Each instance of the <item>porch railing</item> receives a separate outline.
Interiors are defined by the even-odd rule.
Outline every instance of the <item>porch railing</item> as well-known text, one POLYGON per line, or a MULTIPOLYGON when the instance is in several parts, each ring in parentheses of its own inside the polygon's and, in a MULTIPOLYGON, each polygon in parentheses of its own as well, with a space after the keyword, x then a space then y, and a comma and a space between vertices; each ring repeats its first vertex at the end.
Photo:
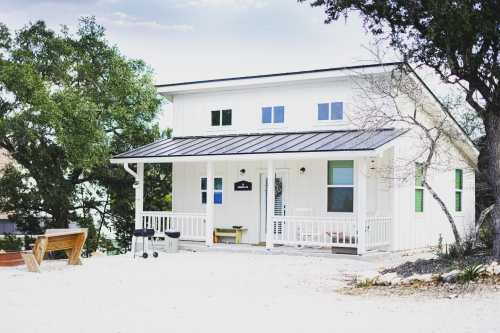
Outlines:
POLYGON ((274 244, 313 246, 327 246, 350 247, 356 247, 357 241, 357 230, 355 218, 308 217, 298 216, 273 216, 273 240, 274 244))
MULTIPOLYGON (((273 241, 275 244, 329 247, 357 247, 358 241, 358 229, 357 222, 355 217, 349 217, 341 218, 337 217, 291 216, 273 216, 273 241)), ((371 249, 390 245, 391 237, 391 217, 372 217, 366 218, 366 248, 371 249)))
POLYGON ((142 228, 150 228, 155 230, 157 236, 164 236, 165 231, 179 231, 181 235, 181 240, 186 240, 201 241, 205 240, 206 231, 205 226, 206 214, 186 213, 160 212, 149 211, 142 212, 142 228))
POLYGON ((371 249, 379 247, 389 246, 391 241, 392 229, 392 217, 369 216, 366 220, 366 248, 371 249))

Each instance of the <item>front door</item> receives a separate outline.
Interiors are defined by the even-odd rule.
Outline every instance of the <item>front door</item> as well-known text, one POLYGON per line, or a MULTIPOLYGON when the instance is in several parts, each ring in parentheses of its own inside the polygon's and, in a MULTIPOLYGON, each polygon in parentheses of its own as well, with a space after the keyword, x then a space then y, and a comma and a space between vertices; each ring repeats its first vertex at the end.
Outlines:
MULTIPOLYGON (((274 209, 274 216, 282 216, 286 215, 286 201, 287 175, 287 171, 276 171, 275 186, 274 209)), ((260 242, 266 242, 267 216, 267 174, 261 172, 260 177, 260 213, 259 234, 259 238, 260 242)))

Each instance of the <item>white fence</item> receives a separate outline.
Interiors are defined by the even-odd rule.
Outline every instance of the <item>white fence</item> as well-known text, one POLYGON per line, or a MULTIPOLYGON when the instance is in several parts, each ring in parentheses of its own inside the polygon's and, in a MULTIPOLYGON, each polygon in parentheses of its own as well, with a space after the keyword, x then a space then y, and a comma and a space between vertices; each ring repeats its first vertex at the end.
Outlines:
MULTIPOLYGON (((337 217, 291 216, 273 216, 273 240, 274 244, 292 245, 334 247, 357 247, 358 239, 358 231, 357 222, 354 217, 341 218, 337 217)), ((391 217, 368 217, 366 221, 366 248, 371 249, 390 245, 391 237, 391 217)))
POLYGON ((164 236, 165 231, 179 231, 181 235, 181 240, 186 240, 201 241, 205 240, 206 229, 205 228, 205 222, 206 218, 205 214, 182 213, 162 212, 147 211, 142 213, 142 227, 147 228, 154 229, 157 236, 164 236))
POLYGON ((366 248, 371 249, 379 247, 390 246, 392 231, 391 233, 392 225, 392 221, 391 217, 367 217, 366 222, 366 248))

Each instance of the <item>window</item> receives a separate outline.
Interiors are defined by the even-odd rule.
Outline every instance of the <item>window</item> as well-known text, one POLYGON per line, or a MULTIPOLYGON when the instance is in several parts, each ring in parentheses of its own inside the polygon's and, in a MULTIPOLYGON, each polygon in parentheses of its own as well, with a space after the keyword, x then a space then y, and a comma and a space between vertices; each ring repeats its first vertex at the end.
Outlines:
POLYGON ((277 123, 284 123, 284 117, 285 107, 283 106, 276 106, 272 107, 263 107, 262 110, 262 123, 264 124, 277 123))
POLYGON ((461 212, 462 210, 462 201, 463 181, 463 170, 459 169, 456 169, 455 172, 455 211, 457 212, 461 212))
POLYGON ((353 212, 353 193, 354 189, 353 174, 353 170, 354 162, 351 160, 345 160, 341 161, 328 161, 328 189, 327 198, 328 202, 327 207, 328 212, 353 212))
POLYGON ((211 125, 214 126, 228 126, 232 125, 232 110, 230 109, 225 109, 223 110, 215 110, 211 111, 211 125))
POLYGON ((423 177, 423 165, 420 163, 416 163, 415 166, 415 212, 423 212, 424 210, 424 198, 423 177))
POLYGON ((330 103, 319 103, 318 106, 317 118, 319 121, 338 120, 343 120, 343 102, 334 102, 330 103))
MULTIPOLYGON (((214 179, 214 204, 222 204, 223 190, 223 182, 222 178, 217 177, 215 178, 214 179)), ((201 200, 202 204, 206 204, 207 200, 207 179, 208 178, 205 177, 201 178, 201 200)))

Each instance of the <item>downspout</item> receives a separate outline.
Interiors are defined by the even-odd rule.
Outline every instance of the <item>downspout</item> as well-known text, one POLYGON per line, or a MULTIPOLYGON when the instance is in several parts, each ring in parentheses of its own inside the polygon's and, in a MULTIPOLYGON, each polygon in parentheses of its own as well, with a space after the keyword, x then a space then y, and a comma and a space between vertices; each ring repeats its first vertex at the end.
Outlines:
MULTIPOLYGON (((137 173, 132 170, 129 166, 128 163, 124 163, 124 168, 127 172, 128 173, 133 176, 137 183, 138 178, 137 180, 138 176, 137 173)), ((135 183, 134 186, 135 188, 135 183)))

